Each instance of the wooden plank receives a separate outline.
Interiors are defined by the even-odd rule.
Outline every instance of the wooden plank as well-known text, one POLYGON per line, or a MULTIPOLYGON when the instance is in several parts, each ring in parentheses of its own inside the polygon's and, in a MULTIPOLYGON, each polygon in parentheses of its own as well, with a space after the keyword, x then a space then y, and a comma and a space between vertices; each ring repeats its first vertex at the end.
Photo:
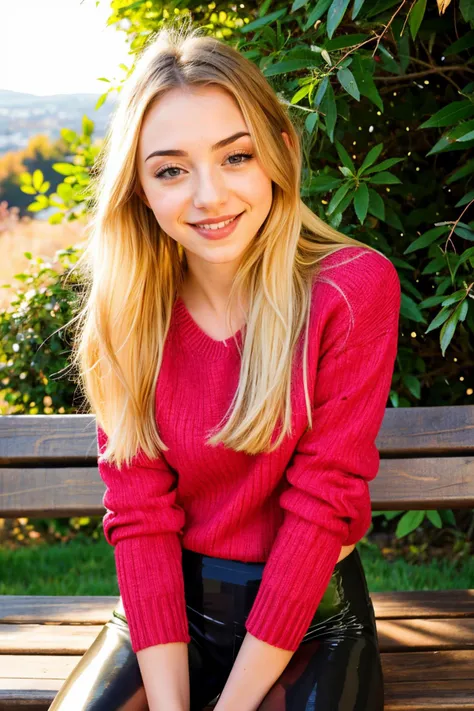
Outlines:
POLYGON ((24 624, 0 625, 0 654, 29 654, 82 655, 87 651, 103 628, 103 625, 60 625, 24 624))
POLYGON ((442 406, 399 408, 386 408, 382 426, 376 441, 377 447, 383 457, 402 456, 406 457, 417 456, 435 456, 470 454, 474 454, 474 405, 442 406))
POLYGON ((374 607, 376 619, 410 619, 474 617, 474 589, 466 590, 451 589, 453 590, 427 591, 375 592, 370 594, 374 607))
MULTIPOLYGON (((454 619, 426 620, 422 619, 406 620, 377 620, 377 630, 381 652, 388 652, 474 649, 474 619, 454 619)), ((0 654, 54 654, 58 655, 83 654, 87 651, 102 629, 104 625, 92 625, 12 624, 0 624, 0 654)))
POLYGON ((471 680, 458 680, 454 683, 449 681, 438 681, 430 679, 429 684, 421 685, 413 682, 391 683, 385 684, 385 698, 384 711, 473 711, 474 705, 473 685, 471 680))
POLYGON ((443 681, 466 680, 471 680, 472 686, 472 698, 474 702, 474 650, 454 650, 446 651, 440 651, 397 653, 388 653, 382 654, 382 663, 384 675, 388 682, 416 682, 428 689, 431 680, 443 681))
POLYGON ((19 624, 77 624, 100 625, 107 622, 120 598, 113 596, 32 596, 0 595, 0 623, 19 624))
MULTIPOLYGON (((381 652, 384 652, 421 651, 474 649, 474 618, 458 618, 456 619, 441 619, 377 620, 377 630, 381 652)), ((1 644, 1 630, 0 632, 0 646, 1 644)))
MULTIPOLYGON (((88 515, 102 516, 105 512, 102 502, 106 487, 100 477, 97 466, 85 467, 41 467, 0 468, 0 518, 88 515)), ((436 509, 449 508, 469 508, 474 505, 474 457, 460 457, 415 459, 387 459, 381 461, 378 475, 369 485, 373 510, 399 510, 418 508, 436 509)))
MULTIPOLYGON (((382 655, 385 680, 386 700, 385 711, 400 711, 405 708, 414 711, 457 711, 461 709, 474 709, 474 696, 472 654, 451 652, 447 653, 412 654, 406 655, 400 654, 382 655)), ((66 656, 36 656, 6 655, 1 657, 0 672, 0 710, 30 707, 22 701, 32 702, 41 698, 47 703, 51 703, 61 684, 72 671, 81 657, 66 656), (13 699, 17 699, 16 705, 12 705, 13 699)))
MULTIPOLYGON (((13 415, 0 417, 0 465, 4 466, 12 463, 34 465, 47 460, 54 461, 67 459, 69 463, 75 460, 84 465, 95 460, 97 453, 95 415, 82 414, 68 415, 13 415)), ((382 457, 402 456, 407 457, 417 456, 474 454, 474 405, 397 408, 386 408, 383 422, 376 443, 382 457)))
MULTIPOLYGON (((0 623, 45 624, 86 624, 99 625, 104 624, 110 617, 120 597, 110 596, 70 596, 0 595, 0 623)), ((474 590, 453 590, 425 591, 376 592, 370 594, 377 619, 433 619, 474 618, 474 590)))
POLYGON ((67 678, 80 660, 81 656, 73 655, 58 656, 40 655, 2 655, 0 666, 0 680, 19 680, 23 679, 56 680, 62 681, 67 678))

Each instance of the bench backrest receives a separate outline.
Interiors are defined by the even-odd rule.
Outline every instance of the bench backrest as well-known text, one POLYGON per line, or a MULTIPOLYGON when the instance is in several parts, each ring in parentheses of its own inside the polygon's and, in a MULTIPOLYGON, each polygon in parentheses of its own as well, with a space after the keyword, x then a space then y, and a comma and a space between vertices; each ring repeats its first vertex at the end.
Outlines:
MULTIPOLYGON (((12 415, 0 417, 0 518, 94 515, 103 515, 105 511, 102 502, 105 487, 98 473, 95 415, 12 415)), ((370 484, 373 510, 469 508, 474 506, 474 405, 413 408, 387 408, 376 444, 381 458, 379 474, 370 484)))

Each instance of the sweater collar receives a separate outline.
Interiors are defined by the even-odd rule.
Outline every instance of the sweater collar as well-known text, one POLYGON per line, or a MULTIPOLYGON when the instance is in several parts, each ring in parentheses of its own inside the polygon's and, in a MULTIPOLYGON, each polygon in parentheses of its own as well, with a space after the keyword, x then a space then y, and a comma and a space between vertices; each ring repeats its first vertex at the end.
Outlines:
POLYGON ((215 340, 201 329, 191 316, 181 297, 177 296, 174 306, 174 316, 177 333, 180 344, 188 348, 194 352, 210 359, 216 360, 220 358, 225 358, 234 353, 238 352, 234 338, 241 346, 244 327, 234 333, 234 335, 225 340, 221 341, 215 340))

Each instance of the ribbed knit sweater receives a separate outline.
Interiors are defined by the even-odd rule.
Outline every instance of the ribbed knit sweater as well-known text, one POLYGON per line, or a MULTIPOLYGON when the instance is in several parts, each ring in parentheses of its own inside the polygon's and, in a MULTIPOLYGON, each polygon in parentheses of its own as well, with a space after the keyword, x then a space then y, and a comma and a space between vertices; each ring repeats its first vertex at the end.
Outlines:
MULTIPOLYGON (((308 382, 314 428, 308 429, 301 363, 296 364, 292 398, 294 432, 274 452, 250 455, 223 447, 205 445, 206 433, 223 419, 239 381, 240 354, 232 337, 217 342, 198 326, 179 297, 175 302, 156 388, 156 418, 158 431, 170 450, 152 461, 139 450, 130 466, 120 469, 99 460, 99 473, 107 488, 102 501, 107 511, 103 519, 104 537, 114 548, 118 584, 128 622, 133 651, 168 642, 190 642, 182 567, 182 547, 218 558, 265 563, 261 584, 245 623, 247 632, 278 648, 295 651, 314 616, 343 546, 359 542, 371 524, 371 506, 368 484, 378 473, 380 456, 375 443, 387 406, 398 342, 400 284, 396 269, 386 257, 363 247, 352 246, 327 256, 313 282, 308 347, 308 382)), ((104 451, 108 436, 97 425, 99 455, 104 451)), ((237 334, 238 343, 244 338, 242 328, 237 334)))

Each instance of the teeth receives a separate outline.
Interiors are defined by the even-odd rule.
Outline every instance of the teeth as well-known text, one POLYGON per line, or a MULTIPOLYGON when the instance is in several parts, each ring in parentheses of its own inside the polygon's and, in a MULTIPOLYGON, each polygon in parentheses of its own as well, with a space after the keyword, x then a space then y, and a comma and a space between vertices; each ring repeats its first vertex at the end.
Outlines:
POLYGON ((236 218, 232 218, 228 220, 218 223, 206 225, 206 224, 199 225, 200 228, 215 230, 220 229, 234 220, 236 218))

